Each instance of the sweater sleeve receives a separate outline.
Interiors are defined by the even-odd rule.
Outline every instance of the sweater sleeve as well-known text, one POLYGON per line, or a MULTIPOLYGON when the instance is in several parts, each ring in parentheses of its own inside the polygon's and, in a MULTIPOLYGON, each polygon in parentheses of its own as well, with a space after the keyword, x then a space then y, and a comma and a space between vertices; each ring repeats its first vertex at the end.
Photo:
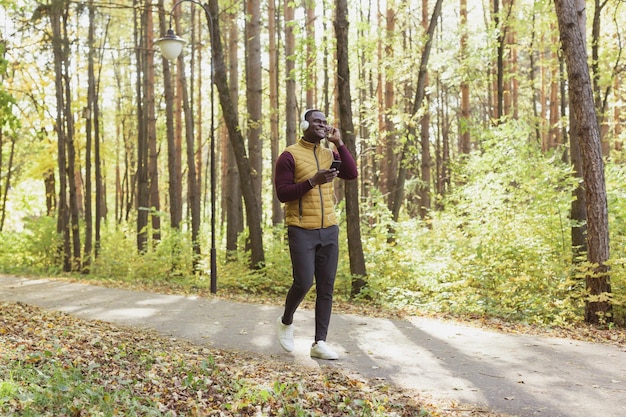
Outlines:
POLYGON ((308 180, 298 183, 294 183, 295 173, 295 162, 291 153, 287 152, 283 152, 277 160, 275 168, 275 177, 274 179, 277 196, 282 203, 299 199, 305 194, 313 188, 308 180))
POLYGON ((339 147, 338 152, 334 152, 336 159, 340 159, 342 162, 339 172, 338 177, 345 180, 352 180, 357 178, 358 174, 357 166, 355 161, 348 149, 345 145, 339 147))

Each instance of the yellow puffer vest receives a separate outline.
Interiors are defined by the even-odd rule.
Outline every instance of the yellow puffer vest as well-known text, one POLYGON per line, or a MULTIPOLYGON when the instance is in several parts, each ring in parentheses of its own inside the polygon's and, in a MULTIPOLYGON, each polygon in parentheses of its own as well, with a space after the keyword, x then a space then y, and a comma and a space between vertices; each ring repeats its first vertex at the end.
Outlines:
MULTIPOLYGON (((338 224, 334 209, 335 199, 333 182, 323 184, 317 185, 299 199, 285 203, 285 221, 287 225, 296 226, 307 229, 315 229, 324 228, 338 224)), ((297 143, 285 149, 294 157, 295 165, 294 182, 298 183, 311 178, 321 169, 329 169, 333 159, 333 154, 331 150, 309 142, 299 139, 297 143)))

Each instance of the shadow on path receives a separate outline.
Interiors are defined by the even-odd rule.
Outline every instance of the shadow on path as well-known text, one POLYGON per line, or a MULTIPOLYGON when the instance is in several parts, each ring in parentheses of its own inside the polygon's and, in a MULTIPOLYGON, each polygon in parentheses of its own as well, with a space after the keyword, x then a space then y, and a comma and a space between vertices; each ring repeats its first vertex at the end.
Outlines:
POLYGON ((294 352, 289 354, 282 351, 275 338, 275 320, 281 312, 281 307, 230 302, 214 298, 190 297, 124 290, 50 280, 30 279, 0 275, 0 301, 21 302, 68 313, 86 319, 95 319, 142 328, 150 328, 168 336, 187 339, 196 343, 222 349, 239 350, 268 355, 293 363, 316 367, 322 364, 342 368, 369 378, 377 378, 442 399, 451 399, 518 416, 575 417, 583 416, 626 417, 626 351, 622 348, 562 339, 497 333, 448 321, 417 317, 406 320, 391 320, 344 314, 333 314, 328 342, 340 352, 340 361, 315 361, 308 356, 313 335, 314 321, 313 311, 299 310, 294 320, 296 340, 294 352))

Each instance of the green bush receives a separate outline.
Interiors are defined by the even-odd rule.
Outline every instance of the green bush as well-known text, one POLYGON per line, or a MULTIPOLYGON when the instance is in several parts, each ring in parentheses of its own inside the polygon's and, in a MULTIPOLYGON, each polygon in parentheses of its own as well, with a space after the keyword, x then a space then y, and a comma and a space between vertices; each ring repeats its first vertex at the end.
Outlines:
POLYGON ((0 268, 7 273, 18 272, 24 272, 37 274, 58 273, 61 265, 59 253, 63 239, 56 233, 56 218, 43 216, 26 219, 24 225, 24 230, 20 232, 0 232, 0 268))
MULTIPOLYGON (((480 152, 472 153, 464 163, 455 167, 454 176, 458 180, 451 192, 440 200, 444 208, 425 221, 405 219, 394 225, 385 214, 378 213, 365 221, 376 220, 367 235, 369 290, 382 303, 403 308, 506 318, 510 320, 547 324, 563 324, 582 319, 580 306, 569 293, 571 256, 568 214, 574 182, 570 169, 562 164, 557 156, 548 159, 526 140, 528 128, 522 124, 512 122, 494 130, 489 137, 482 138, 480 152), (392 246, 386 245, 385 232, 395 230, 392 246)), ((380 212, 383 205, 377 202, 373 205, 380 212)))

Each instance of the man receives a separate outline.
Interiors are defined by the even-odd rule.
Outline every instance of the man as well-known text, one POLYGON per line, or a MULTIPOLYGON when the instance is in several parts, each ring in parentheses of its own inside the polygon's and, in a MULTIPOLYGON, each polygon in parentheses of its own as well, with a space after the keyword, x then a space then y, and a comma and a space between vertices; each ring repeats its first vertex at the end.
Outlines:
POLYGON ((355 179, 358 174, 355 161, 342 140, 340 131, 328 125, 325 115, 319 110, 311 109, 303 113, 300 126, 304 135, 293 145, 287 147, 277 160, 275 174, 275 186, 278 199, 285 204, 285 222, 288 228, 288 238, 293 274, 293 283, 287 295, 283 314, 277 318, 278 340, 285 351, 290 352, 294 349, 293 322, 294 313, 312 286, 314 277, 316 286, 315 319, 315 339, 310 351, 311 358, 334 360, 339 356, 325 343, 331 314, 334 285, 338 262, 338 222, 334 211, 335 199, 333 181, 336 177, 348 180, 355 179), (336 152, 320 145, 320 141, 325 138, 336 146, 336 152), (334 161, 341 161, 339 169, 330 168, 334 161))

